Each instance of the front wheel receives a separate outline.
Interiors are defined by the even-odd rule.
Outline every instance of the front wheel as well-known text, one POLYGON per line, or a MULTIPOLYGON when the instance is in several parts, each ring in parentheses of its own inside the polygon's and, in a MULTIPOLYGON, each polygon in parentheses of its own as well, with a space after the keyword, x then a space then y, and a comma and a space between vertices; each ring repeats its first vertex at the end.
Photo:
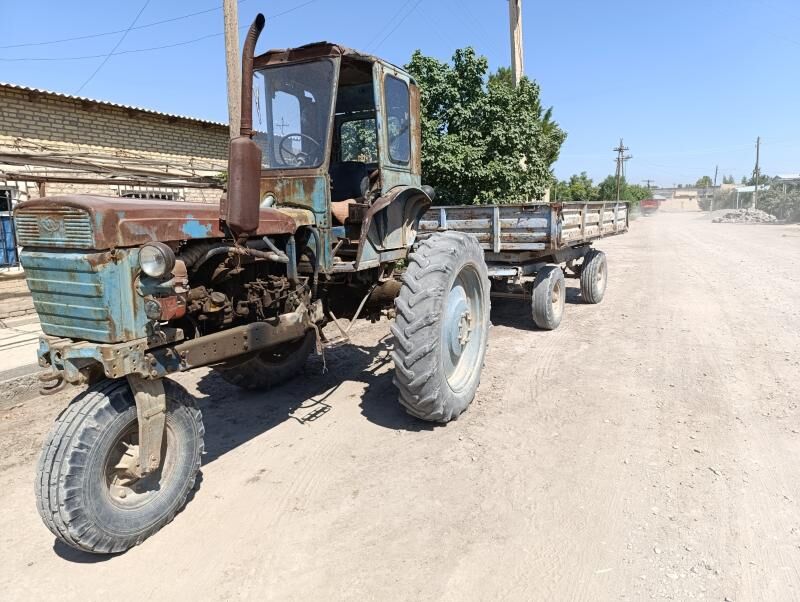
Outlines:
POLYGON ((47 438, 38 463, 35 490, 38 510, 45 524, 56 537, 69 546, 83 551, 101 554, 122 552, 138 544, 170 522, 185 503, 194 485, 201 461, 204 431, 201 415, 189 393, 171 380, 163 380, 167 401, 166 422, 160 468, 140 479, 135 468, 139 460, 137 412, 133 393, 125 379, 102 381, 77 397, 59 416, 47 438))
POLYGON ((395 366, 395 384, 399 391, 399 400, 409 413, 425 420, 447 422, 459 416, 471 402, 478 388, 486 350, 490 320, 490 286, 483 251, 474 237, 459 232, 443 232, 434 234, 422 242, 409 256, 409 265, 403 277, 403 285, 395 302, 397 318, 392 330, 396 342, 392 355, 395 366))
POLYGON ((259 353, 254 356, 218 366, 214 368, 225 381, 236 386, 250 390, 267 390, 289 380, 298 374, 304 366, 310 354, 314 351, 316 340, 314 330, 309 330, 304 337, 282 344, 275 348, 259 353))

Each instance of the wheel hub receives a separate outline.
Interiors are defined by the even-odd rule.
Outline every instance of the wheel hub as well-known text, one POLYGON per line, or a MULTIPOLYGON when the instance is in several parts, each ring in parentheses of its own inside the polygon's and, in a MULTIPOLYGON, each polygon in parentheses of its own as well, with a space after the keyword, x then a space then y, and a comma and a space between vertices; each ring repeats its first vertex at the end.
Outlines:
POLYGON ((444 322, 442 331, 443 361, 448 382, 454 391, 459 391, 472 377, 475 370, 480 368, 478 364, 483 343, 481 334, 483 327, 482 321, 483 311, 480 283, 476 273, 470 268, 465 268, 455 279, 445 301, 444 322))

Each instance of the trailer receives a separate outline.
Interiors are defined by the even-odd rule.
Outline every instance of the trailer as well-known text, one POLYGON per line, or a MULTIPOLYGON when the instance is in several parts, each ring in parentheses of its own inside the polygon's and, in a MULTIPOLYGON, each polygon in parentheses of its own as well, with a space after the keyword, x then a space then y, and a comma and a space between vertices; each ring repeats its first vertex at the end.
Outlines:
POLYGON ((607 263, 605 254, 592 246, 599 239, 628 231, 628 207, 626 203, 591 203, 569 202, 548 204, 544 203, 504 205, 440 206, 430 208, 419 221, 419 236, 423 239, 437 232, 456 231, 474 236, 483 250, 492 286, 492 296, 530 299, 533 321, 540 329, 554 330, 561 323, 566 297, 565 277, 580 278, 581 298, 586 303, 599 303, 603 298, 607 283, 607 263))

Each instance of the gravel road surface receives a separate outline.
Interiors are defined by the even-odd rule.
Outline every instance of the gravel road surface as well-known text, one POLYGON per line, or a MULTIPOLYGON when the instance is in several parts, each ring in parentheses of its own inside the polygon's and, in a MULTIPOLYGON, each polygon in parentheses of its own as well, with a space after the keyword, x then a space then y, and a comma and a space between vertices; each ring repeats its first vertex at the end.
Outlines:
POLYGON ((34 464, 46 429, 65 403, 65 396, 39 398, 0 410, 0 597, 4 600, 105 600, 131 597, 147 600, 614 600, 627 599, 788 600, 800 597, 800 421, 800 226, 713 224, 699 213, 664 213, 635 222, 630 233, 597 244, 608 253, 610 282, 601 306, 581 305, 573 280, 562 327, 552 333, 533 330, 526 304, 505 299, 494 304, 490 346, 479 394, 467 414, 445 427, 433 427, 406 416, 396 402, 387 350, 391 343, 386 322, 356 326, 355 345, 326 352, 327 374, 315 357, 302 377, 270 394, 242 393, 205 370, 178 379, 200 398, 208 441, 201 485, 184 511, 160 533, 120 557, 94 557, 57 545, 36 514, 33 490, 34 464))

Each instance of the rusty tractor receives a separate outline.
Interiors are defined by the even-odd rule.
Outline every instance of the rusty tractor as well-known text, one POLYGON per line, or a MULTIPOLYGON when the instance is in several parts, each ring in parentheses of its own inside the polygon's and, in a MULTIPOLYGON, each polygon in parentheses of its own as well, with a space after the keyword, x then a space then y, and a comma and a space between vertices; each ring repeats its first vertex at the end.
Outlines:
POLYGON ((442 231, 417 241, 418 222, 435 197, 432 189, 420 184, 419 88, 406 72, 377 58, 326 42, 254 56, 264 19, 260 14, 251 26, 243 49, 240 135, 230 142, 227 189, 219 207, 179 202, 146 201, 88 196, 57 196, 20 203, 15 214, 24 268, 43 330, 38 353, 44 392, 58 391, 66 384, 85 386, 56 420, 41 452, 35 486, 39 514, 55 536, 69 546, 94 553, 118 553, 138 544, 171 521, 190 496, 202 461, 204 426, 194 399, 169 376, 200 366, 212 366, 225 380, 242 387, 267 389, 291 378, 320 345, 321 328, 339 315, 359 319, 396 311, 393 352, 399 400, 413 416, 445 423, 463 412, 475 396, 485 353, 489 322, 489 278, 478 240, 463 232, 442 231))

